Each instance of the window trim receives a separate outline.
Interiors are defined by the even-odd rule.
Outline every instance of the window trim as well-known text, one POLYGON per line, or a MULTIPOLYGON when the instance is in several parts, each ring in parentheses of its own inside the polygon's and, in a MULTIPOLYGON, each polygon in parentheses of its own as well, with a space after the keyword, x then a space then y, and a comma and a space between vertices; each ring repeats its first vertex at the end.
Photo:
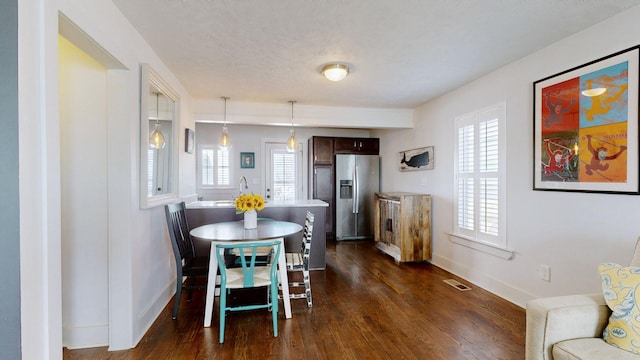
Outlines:
POLYGON ((453 142, 454 169, 453 184, 453 229, 448 235, 451 242, 506 259, 511 259, 514 253, 508 247, 506 228, 507 220, 507 213, 506 209, 507 199, 506 165, 507 161, 506 136, 506 101, 455 117, 454 121, 453 142), (498 169, 497 174, 499 187, 498 192, 498 236, 480 234, 478 219, 479 215, 479 209, 477 195, 479 194, 478 185, 474 188, 473 208, 474 216, 474 230, 469 230, 460 227, 458 221, 459 200, 458 183, 460 178, 459 165, 459 142, 458 133, 460 128, 473 124, 474 128, 473 143, 474 141, 473 179, 482 179, 480 168, 480 160, 478 156, 479 140, 479 124, 485 121, 489 121, 495 115, 498 120, 498 169))

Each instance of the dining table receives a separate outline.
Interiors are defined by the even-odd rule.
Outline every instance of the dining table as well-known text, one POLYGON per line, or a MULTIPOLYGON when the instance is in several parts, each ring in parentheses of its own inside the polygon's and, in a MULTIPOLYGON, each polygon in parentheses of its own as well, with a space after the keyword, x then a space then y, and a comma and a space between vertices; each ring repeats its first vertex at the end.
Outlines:
POLYGON ((244 221, 219 222, 198 226, 190 231, 191 237, 204 241, 210 241, 211 245, 205 307, 204 326, 210 328, 212 319, 218 266, 216 252, 216 244, 231 244, 242 242, 279 241, 281 250, 277 261, 279 278, 280 282, 285 313, 285 318, 291 318, 291 310, 284 244, 284 238, 302 231, 302 225, 287 221, 259 220, 255 229, 244 229, 244 221))

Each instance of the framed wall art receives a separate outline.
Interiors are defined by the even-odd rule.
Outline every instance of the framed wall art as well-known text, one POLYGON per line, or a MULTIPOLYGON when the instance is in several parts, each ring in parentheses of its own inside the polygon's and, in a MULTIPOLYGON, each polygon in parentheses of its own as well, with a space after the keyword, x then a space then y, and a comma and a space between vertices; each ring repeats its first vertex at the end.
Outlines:
POLYGON ((255 157, 253 152, 241 152, 240 155, 241 164, 241 168, 255 168, 255 157))
POLYGON ((410 171, 429 170, 434 169, 434 147, 431 146, 426 147, 402 151, 398 153, 399 170, 402 172, 410 171))
POLYGON ((533 190, 541 190, 639 194, 638 141, 638 109, 639 47, 636 46, 540 80, 533 83, 534 91, 534 177, 533 190))
POLYGON ((190 129, 186 128, 188 129, 185 129, 185 152, 189 153, 193 153, 195 140, 195 134, 194 130, 190 129))

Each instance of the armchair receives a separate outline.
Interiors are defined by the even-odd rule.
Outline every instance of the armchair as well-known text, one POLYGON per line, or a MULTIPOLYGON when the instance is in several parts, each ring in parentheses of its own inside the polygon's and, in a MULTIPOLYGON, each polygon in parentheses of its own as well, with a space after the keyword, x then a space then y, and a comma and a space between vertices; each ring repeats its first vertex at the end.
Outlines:
MULTIPOLYGON (((603 340, 602 335, 604 329, 608 324, 611 313, 601 293, 591 294, 573 295, 536 299, 528 302, 526 312, 526 360, 600 359, 640 360, 640 355, 635 354, 610 345, 603 340)), ((640 259, 639 240, 636 244, 634 255, 630 266, 640 266, 640 259)))

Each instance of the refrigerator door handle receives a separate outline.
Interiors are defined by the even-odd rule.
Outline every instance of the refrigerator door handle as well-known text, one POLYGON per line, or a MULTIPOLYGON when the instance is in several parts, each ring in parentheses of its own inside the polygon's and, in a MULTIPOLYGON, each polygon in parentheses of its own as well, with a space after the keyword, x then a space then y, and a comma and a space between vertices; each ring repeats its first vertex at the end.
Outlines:
POLYGON ((359 211, 359 205, 360 189, 359 182, 358 165, 354 166, 354 190, 353 209, 353 213, 358 213, 359 211))

